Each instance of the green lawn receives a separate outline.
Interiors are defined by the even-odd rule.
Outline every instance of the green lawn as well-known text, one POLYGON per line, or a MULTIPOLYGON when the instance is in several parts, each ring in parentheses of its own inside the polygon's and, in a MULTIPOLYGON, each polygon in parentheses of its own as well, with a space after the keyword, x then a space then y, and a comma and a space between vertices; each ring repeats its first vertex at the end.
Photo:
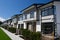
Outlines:
POLYGON ((9 35, 6 35, 4 31, 0 28, 0 40, 12 40, 7 36, 9 35))

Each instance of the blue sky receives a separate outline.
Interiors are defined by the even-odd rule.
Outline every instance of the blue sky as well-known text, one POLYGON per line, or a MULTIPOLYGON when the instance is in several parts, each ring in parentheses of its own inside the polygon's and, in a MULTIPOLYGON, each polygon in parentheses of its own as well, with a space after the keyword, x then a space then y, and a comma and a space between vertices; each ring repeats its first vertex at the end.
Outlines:
POLYGON ((9 18, 13 15, 18 14, 20 14, 20 11, 32 4, 35 3, 45 3, 50 1, 52 0, 0 0, 0 17, 5 18, 3 19, 8 19, 9 18))

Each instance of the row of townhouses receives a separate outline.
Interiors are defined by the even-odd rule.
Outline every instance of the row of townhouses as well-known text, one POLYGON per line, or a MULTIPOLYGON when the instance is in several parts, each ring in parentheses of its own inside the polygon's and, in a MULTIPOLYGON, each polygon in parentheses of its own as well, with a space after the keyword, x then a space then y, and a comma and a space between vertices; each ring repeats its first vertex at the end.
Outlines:
POLYGON ((33 32, 40 32, 44 35, 52 36, 52 32, 54 36, 55 37, 60 36, 60 1, 58 0, 54 0, 52 1, 51 1, 45 4, 33 4, 26 8, 21 11, 21 14, 18 14, 11 17, 11 19, 9 19, 3 22, 3 24, 6 24, 10 26, 8 27, 14 27, 19 29, 20 28, 28 29, 29 30, 33 32))

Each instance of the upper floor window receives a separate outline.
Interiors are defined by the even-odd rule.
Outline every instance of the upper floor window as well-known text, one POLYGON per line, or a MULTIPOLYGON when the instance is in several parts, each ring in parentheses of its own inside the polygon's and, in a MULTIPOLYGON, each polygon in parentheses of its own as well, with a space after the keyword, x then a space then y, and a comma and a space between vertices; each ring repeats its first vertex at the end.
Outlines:
POLYGON ((20 19, 20 21, 23 20, 23 16, 21 14, 20 19))
POLYGON ((43 8, 42 11, 42 16, 46 16, 51 15, 54 13, 54 9, 53 6, 49 6, 51 7, 43 8))
POLYGON ((27 14, 25 14, 25 19, 27 19, 27 14))
POLYGON ((34 11, 31 11, 30 14, 30 18, 34 18, 34 11))
POLYGON ((18 19, 14 18, 13 21, 16 21, 18 19))

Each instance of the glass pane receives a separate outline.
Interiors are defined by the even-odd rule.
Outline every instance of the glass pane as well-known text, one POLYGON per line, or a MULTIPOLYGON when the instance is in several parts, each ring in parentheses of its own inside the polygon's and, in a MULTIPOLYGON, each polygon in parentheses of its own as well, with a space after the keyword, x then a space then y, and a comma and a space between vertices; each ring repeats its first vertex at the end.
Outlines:
POLYGON ((34 11, 31 11, 30 14, 30 18, 34 18, 34 11))

